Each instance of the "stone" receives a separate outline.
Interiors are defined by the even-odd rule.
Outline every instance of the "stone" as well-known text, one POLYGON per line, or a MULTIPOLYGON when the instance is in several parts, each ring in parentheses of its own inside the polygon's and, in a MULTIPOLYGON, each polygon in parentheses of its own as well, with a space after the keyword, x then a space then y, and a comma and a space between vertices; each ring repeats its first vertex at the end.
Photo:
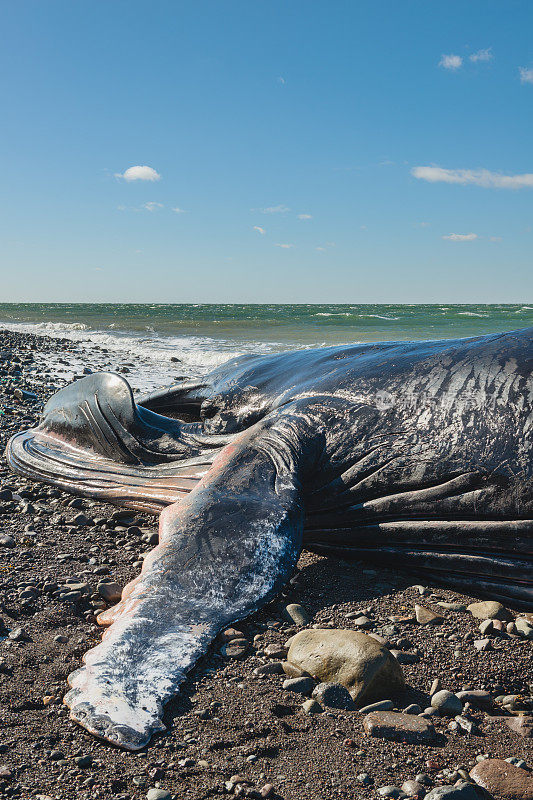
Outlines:
POLYGON ((296 692, 305 695, 311 694, 315 685, 313 679, 309 677, 297 677, 293 678, 287 678, 282 685, 285 690, 296 692))
POLYGON ((322 713, 324 709, 322 707, 315 699, 309 699, 302 704, 302 708, 305 713, 311 715, 315 714, 322 713))
POLYGON ((287 661, 282 661, 281 664, 283 672, 289 677, 300 677, 304 676, 309 677, 308 674, 299 668, 287 661))
POLYGON ((508 621, 512 619, 511 613, 501 603, 494 601, 483 601, 469 604, 467 608, 475 618, 482 620, 491 619, 498 619, 504 621, 508 621))
POLYGON ((522 617, 518 617, 515 621, 515 626, 518 633, 523 637, 532 640, 533 638, 533 626, 526 618, 522 617))
POLYGON ((392 800, 399 800, 405 796, 404 792, 400 788, 396 786, 384 786, 377 789, 377 792, 380 797, 388 798, 392 798, 392 800))
POLYGON ((456 695, 446 690, 441 690, 433 695, 431 699, 431 706, 439 711, 440 715, 454 717, 457 715, 461 714, 463 706, 461 699, 456 695))
POLYGON ((284 674, 282 663, 278 661, 272 661, 261 665, 253 670, 254 674, 258 675, 277 674, 284 674))
POLYGON ((411 664, 416 663, 420 660, 418 654, 402 651, 396 649, 392 649, 388 652, 397 660, 399 664, 411 664))
POLYGON ((405 684, 401 667, 388 650, 366 634, 359 631, 336 629, 307 629, 296 634, 291 640, 287 658, 289 662, 308 673, 321 682, 338 683, 347 688, 353 700, 362 704, 390 697, 391 694, 404 688, 405 684))
POLYGON ((235 639, 241 639, 245 638, 243 632, 234 628, 230 628, 223 631, 220 635, 221 640, 224 642, 229 642, 235 639))
POLYGON ((102 582, 98 584, 97 589, 98 594, 108 603, 117 603, 121 600, 122 592, 122 588, 115 582, 102 582))
POLYGON ((148 791, 146 796, 147 800, 171 800, 172 796, 171 792, 167 790, 159 788, 153 788, 148 791))
POLYGON ((493 648, 492 644, 489 638, 483 638, 485 639, 474 640, 473 644, 476 649, 481 652, 488 651, 492 650, 493 648))
POLYGON ((368 713, 363 722, 364 730, 368 736, 410 744, 431 744, 435 742, 437 736, 434 726, 424 718, 412 715, 389 711, 380 711, 368 713))
POLYGON ((407 707, 403 709, 403 713, 410 714, 414 714, 416 715, 424 713, 422 708, 419 704, 414 703, 407 706, 407 707))
POLYGON ((221 654, 226 658, 239 659, 244 657, 248 653, 249 647, 249 642, 245 639, 235 639, 222 646, 220 650, 221 654))
POLYGON ((533 800, 533 777, 523 769, 508 763, 504 760, 488 758, 478 763, 470 772, 471 778, 478 784, 499 800, 533 800))
POLYGON ((425 800, 491 800, 487 793, 474 784, 465 781, 461 781, 453 785, 444 785, 433 788, 429 793, 425 795, 425 800))
POLYGON ((365 714, 369 713, 373 711, 381 711, 392 710, 394 706, 393 702, 390 700, 383 700, 366 706, 359 709, 361 714, 365 714))
POLYGON ((510 730, 524 738, 533 738, 533 717, 529 716, 521 716, 517 717, 513 716, 514 717, 505 717, 504 721, 510 730))
POLYGON ((15 546, 15 539, 9 535, 5 534, 1 534, 3 535, 0 535, 0 546, 11 548, 15 546))
POLYGON ((422 625, 434 625, 443 623, 444 618, 440 615, 425 607, 419 605, 415 605, 415 614, 417 622, 422 625))
POLYGON ((304 626, 309 624, 309 617, 306 611, 300 604, 294 603, 285 606, 284 615, 285 619, 290 623, 300 626, 304 626))
POLYGON ((494 620, 488 619, 480 623, 479 628, 481 634, 485 637, 495 632, 494 620))
POLYGON ((489 692, 484 690, 469 690, 465 691, 460 691, 455 694, 460 699, 462 703, 469 703, 470 705, 483 710, 490 710, 493 705, 493 701, 489 692))
POLYGON ((340 684, 336 683, 329 683, 323 682, 314 688, 313 693, 313 697, 323 705, 332 708, 347 710, 355 710, 355 705, 348 690, 340 684))
POLYGON ((427 790, 425 786, 415 780, 406 780, 402 785, 401 789, 405 796, 409 797, 413 797, 419 799, 425 796, 427 790))
POLYGON ((83 513, 78 513, 72 521, 72 524, 78 527, 84 527, 92 525, 94 522, 83 513))

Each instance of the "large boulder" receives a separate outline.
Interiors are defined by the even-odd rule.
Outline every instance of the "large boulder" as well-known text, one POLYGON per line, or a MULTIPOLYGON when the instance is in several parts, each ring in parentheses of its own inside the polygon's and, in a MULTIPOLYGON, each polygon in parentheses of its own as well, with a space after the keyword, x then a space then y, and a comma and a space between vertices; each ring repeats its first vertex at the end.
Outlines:
POLYGON ((339 629, 306 629, 292 637, 287 657, 288 661, 321 682, 330 683, 339 683, 346 687, 354 701, 360 704, 365 704, 374 700, 389 699, 392 694, 404 688, 405 684, 401 667, 387 649, 370 636, 358 631, 339 629))

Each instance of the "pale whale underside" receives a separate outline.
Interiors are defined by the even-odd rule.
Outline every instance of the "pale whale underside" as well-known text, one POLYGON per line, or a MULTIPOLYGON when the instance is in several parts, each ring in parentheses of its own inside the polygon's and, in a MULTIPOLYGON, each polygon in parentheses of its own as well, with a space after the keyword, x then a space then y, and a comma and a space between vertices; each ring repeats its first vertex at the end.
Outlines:
POLYGON ((66 698, 72 717, 98 736, 129 749, 140 749, 161 726, 162 708, 219 631, 266 603, 288 580, 303 547, 415 570, 420 576, 526 608, 533 607, 533 328, 510 333, 450 341, 357 345, 234 359, 198 382, 183 382, 135 399, 125 379, 109 373, 91 375, 58 392, 47 404, 39 427, 14 436, 8 446, 8 461, 17 472, 72 492, 137 509, 160 511, 160 543, 145 561, 141 575, 124 589, 122 602, 99 616, 100 624, 109 625, 101 644, 86 654, 84 667, 69 677, 72 688, 66 698))

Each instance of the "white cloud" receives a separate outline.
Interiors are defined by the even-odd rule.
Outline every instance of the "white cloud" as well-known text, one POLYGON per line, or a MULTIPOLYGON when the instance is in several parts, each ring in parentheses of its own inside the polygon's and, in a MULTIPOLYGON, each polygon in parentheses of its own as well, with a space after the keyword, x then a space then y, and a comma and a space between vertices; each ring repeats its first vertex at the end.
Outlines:
POLYGON ((163 204, 155 201, 149 201, 145 203, 144 203, 142 207, 146 210, 147 210, 151 212, 155 211, 160 208, 163 208, 164 206, 163 204))
POLYGON ((322 252, 326 251, 326 248, 322 246, 317 246, 316 249, 317 251, 321 251, 322 252))
POLYGON ((251 209, 253 210, 257 210, 264 214, 283 214, 288 212, 292 209, 282 204, 278 204, 280 205, 268 207, 260 209, 251 209))
POLYGON ((293 244, 281 243, 276 243, 275 246, 284 249, 290 249, 294 247, 294 245, 293 244))
POLYGON ((304 214, 299 214, 297 215, 298 219, 303 220, 309 220, 313 218, 312 215, 303 213, 304 214))
POLYGON ((265 229, 260 226, 253 226, 253 230, 256 231, 262 235, 265 235, 266 232, 265 229))
POLYGON ((186 211, 178 207, 174 207, 173 206, 172 211, 178 214, 187 213, 186 211))
POLYGON ((115 173, 115 177, 124 179, 128 182, 139 180, 148 181, 157 181, 161 179, 161 175, 156 170, 151 167, 145 165, 143 166, 134 166, 126 169, 124 173, 115 173))
POLYGON ((279 75, 278 79, 277 79, 280 84, 285 85, 286 83, 286 81, 284 77, 280 76, 279 75))
POLYGON ((502 242, 503 241, 503 237, 497 236, 491 236, 490 238, 489 236, 489 241, 496 243, 502 242))
POLYGON ((461 56, 453 54, 445 55, 443 54, 438 65, 446 69, 454 71, 460 69, 463 63, 463 60, 461 56))
POLYGON ((451 234, 442 236, 443 239, 451 241, 472 241, 478 238, 478 235, 474 233, 463 234, 451 233, 451 234))
POLYGON ((522 83, 529 83, 533 84, 533 68, 519 67, 520 79, 522 83))
POLYGON ((469 56, 470 61, 474 62, 487 62, 493 60, 493 54, 491 48, 487 48, 485 49, 481 49, 474 53, 469 56))
POLYGON ((475 185, 485 188, 495 188, 516 189, 533 187, 533 173, 529 173, 514 175, 506 175, 489 171, 485 169, 472 170, 460 169, 447 169, 431 166, 419 166, 412 169, 411 174, 416 178, 433 183, 440 182, 464 185, 475 185))

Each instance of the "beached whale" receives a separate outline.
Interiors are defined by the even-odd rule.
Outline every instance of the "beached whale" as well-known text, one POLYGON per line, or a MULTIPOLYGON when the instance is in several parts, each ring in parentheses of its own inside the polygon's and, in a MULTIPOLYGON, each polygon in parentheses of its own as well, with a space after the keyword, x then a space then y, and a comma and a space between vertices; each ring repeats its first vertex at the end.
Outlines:
POLYGON ((58 392, 46 405, 40 426, 15 436, 8 445, 8 461, 17 472, 76 493, 138 509, 160 510, 160 544, 146 557, 141 574, 124 589, 120 604, 98 616, 100 624, 110 625, 100 644, 86 654, 84 666, 70 676, 71 691, 65 696, 73 718, 95 735, 132 751, 144 746, 155 731, 163 729, 162 708, 219 631, 265 604, 288 580, 303 547, 415 570, 422 580, 435 580, 522 607, 533 607, 533 328, 510 333, 447 341, 361 344, 234 359, 200 381, 184 382, 135 399, 125 378, 109 373, 91 375, 58 392))

